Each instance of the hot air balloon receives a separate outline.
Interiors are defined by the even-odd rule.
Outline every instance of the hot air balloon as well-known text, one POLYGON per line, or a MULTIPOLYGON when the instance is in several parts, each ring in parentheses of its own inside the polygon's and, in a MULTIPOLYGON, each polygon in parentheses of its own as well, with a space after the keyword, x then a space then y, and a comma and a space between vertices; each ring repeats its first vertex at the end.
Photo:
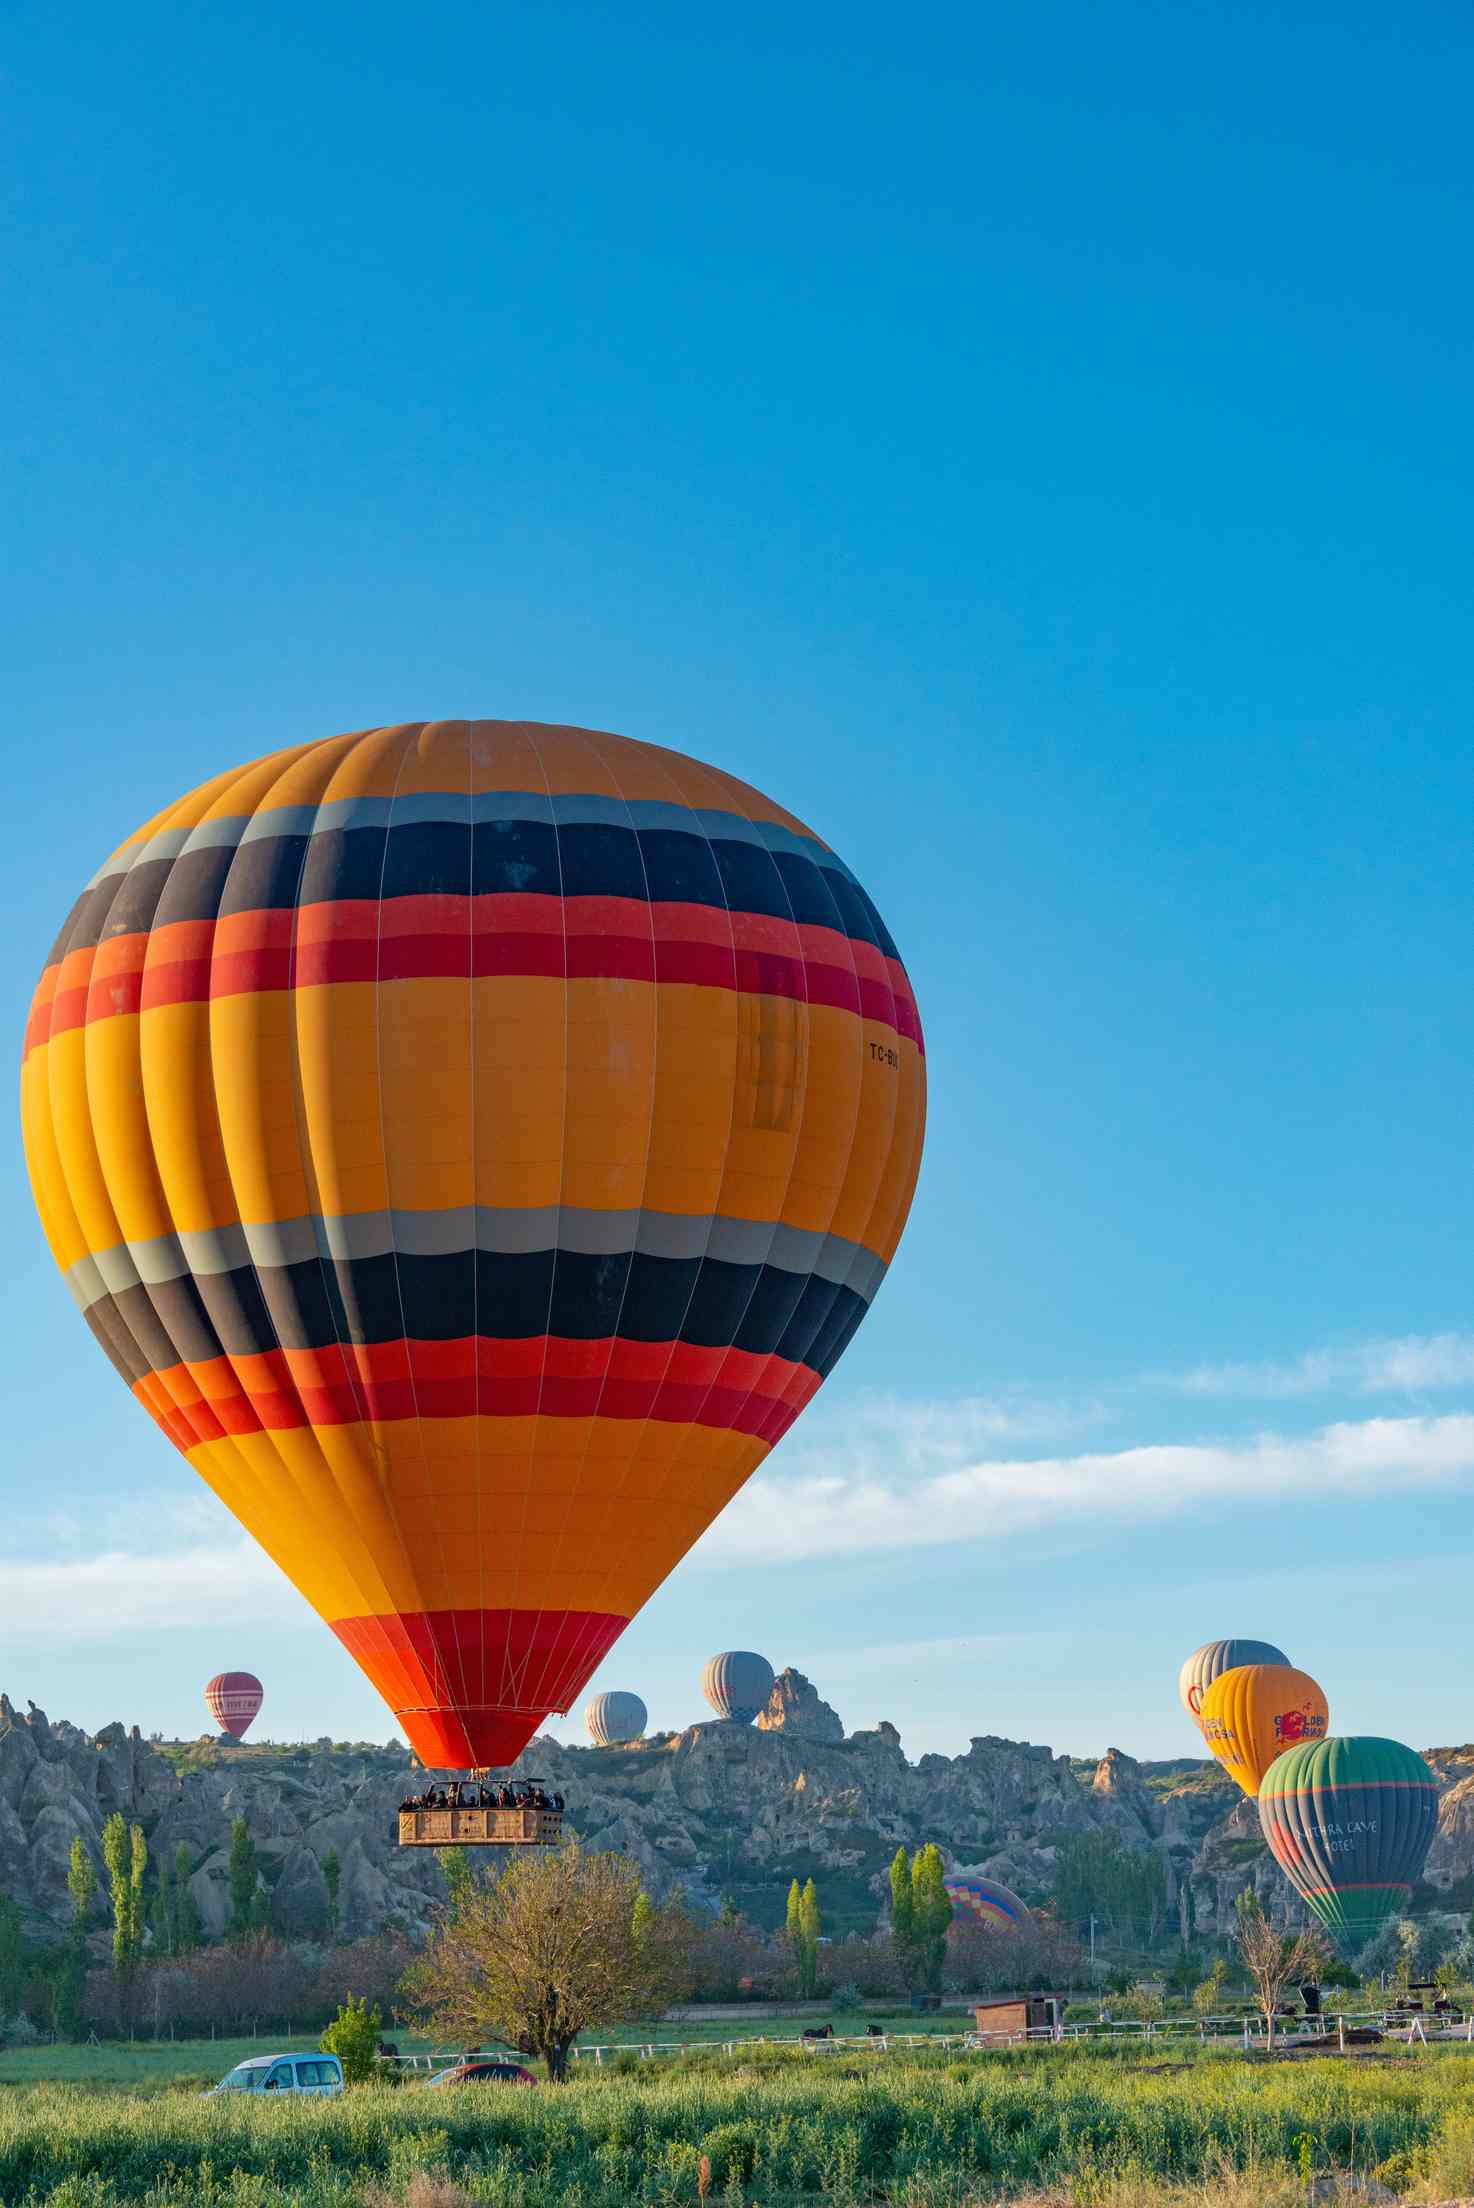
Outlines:
POLYGON ((648 1720, 647 1706, 637 1694, 621 1690, 613 1690, 594 1696, 586 1706, 584 1715, 587 1729, 595 1746, 606 1747, 637 1740, 644 1734, 648 1720))
POLYGON ((207 1683, 204 1693, 206 1705, 223 1734, 236 1741, 241 1740, 260 1711, 264 1697, 261 1682, 249 1672, 231 1671, 216 1675, 207 1683))
POLYGON ((549 1712, 567 1710, 632 1617, 800 1413, 842 1353, 881 1281, 907 1216, 922 1145, 924 1065, 914 998, 889 933, 848 867, 802 823, 750 787, 675 752, 601 733, 517 721, 390 726, 290 748, 217 776, 143 825, 103 864, 67 917, 32 1001, 21 1098, 31 1180, 50 1246, 93 1332, 140 1402, 313 1605, 384 1696, 425 1764, 473 1770, 513 1760, 549 1712))
POLYGON ((944 1887, 952 1902, 953 1922, 965 1922, 976 1919, 988 1924, 1019 1925, 1029 1922, 1031 1914, 1026 1904, 1006 1886, 981 1876, 960 1874, 943 1878, 944 1887))
POLYGON ((1438 1794, 1433 1774, 1420 1756, 1399 1742, 1377 1737, 1349 1736, 1310 1741, 1287 1750, 1267 1773, 1259 1794, 1259 1817, 1266 1843, 1291 1883, 1331 1934, 1353 1951, 1371 1938, 1389 1918, 1407 1908, 1438 1822, 1438 1794))
POLYGON ((1245 1665, 1220 1674, 1203 1696, 1200 1714, 1204 1735, 1211 1752, 1250 1797, 1257 1795, 1265 1771, 1289 1747, 1326 1736, 1329 1708, 1320 1686, 1307 1674, 1284 1664, 1245 1665))
POLYGON ((1179 1695, 1184 1707, 1201 1729, 1200 1705, 1205 1690, 1225 1671, 1253 1664, 1271 1664, 1288 1665, 1289 1659, 1274 1644, 1248 1639, 1224 1639, 1205 1642, 1184 1661, 1179 1674, 1179 1695))
POLYGON ((767 1703, 774 1683, 773 1668, 762 1656, 749 1651, 729 1651, 713 1656, 705 1666, 702 1678, 702 1693, 719 1718, 741 1724, 751 1724, 767 1703))

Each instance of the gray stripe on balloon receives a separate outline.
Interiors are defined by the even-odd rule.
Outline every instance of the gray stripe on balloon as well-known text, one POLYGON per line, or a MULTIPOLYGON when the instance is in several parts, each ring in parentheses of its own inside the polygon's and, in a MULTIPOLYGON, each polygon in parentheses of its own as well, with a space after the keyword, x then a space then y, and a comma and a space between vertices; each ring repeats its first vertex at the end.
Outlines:
POLYGON ((84 1311, 103 1296, 190 1276, 205 1277, 246 1269, 276 1269, 316 1260, 349 1263, 391 1255, 453 1256, 473 1248, 494 1255, 533 1255, 557 1249, 586 1256, 638 1254, 671 1262, 708 1259, 737 1266, 767 1265, 804 1277, 817 1277, 871 1301, 887 1269, 886 1259, 844 1236, 728 1217, 624 1209, 608 1211, 549 1205, 521 1209, 462 1206, 430 1211, 384 1210, 321 1218, 311 1215, 276 1222, 228 1225, 126 1242, 79 1259, 65 1275, 72 1294, 84 1311))

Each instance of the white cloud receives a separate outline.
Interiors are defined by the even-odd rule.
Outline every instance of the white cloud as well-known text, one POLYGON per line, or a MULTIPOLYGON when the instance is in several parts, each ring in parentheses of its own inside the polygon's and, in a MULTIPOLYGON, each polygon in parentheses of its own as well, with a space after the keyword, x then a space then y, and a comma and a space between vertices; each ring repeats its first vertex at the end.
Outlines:
POLYGON ((1435 1335, 1384 1339, 1345 1347, 1313 1351, 1287 1362, 1236 1363, 1200 1367, 1162 1382, 1187 1395, 1265 1400, 1308 1396, 1342 1390, 1357 1394, 1414 1393, 1474 1385, 1474 1334, 1448 1332, 1435 1335))
POLYGON ((990 1457, 909 1478, 868 1465, 788 1476, 760 1476, 748 1484, 696 1547, 695 1558, 709 1565, 773 1562, 1001 1539, 1085 1521, 1157 1520, 1244 1495, 1293 1499, 1299 1509, 1311 1498, 1372 1499, 1396 1481, 1399 1492, 1462 1488, 1474 1483, 1474 1414, 1336 1423, 1301 1438, 1267 1433, 1242 1442, 1167 1444, 1039 1458, 990 1457))
POLYGON ((170 1551, 113 1548, 91 1556, 0 1558, 0 1615, 25 1619, 28 1633, 61 1643, 112 1638, 124 1633, 220 1624, 300 1622, 304 1607, 276 1567, 251 1542, 192 1544, 170 1551))

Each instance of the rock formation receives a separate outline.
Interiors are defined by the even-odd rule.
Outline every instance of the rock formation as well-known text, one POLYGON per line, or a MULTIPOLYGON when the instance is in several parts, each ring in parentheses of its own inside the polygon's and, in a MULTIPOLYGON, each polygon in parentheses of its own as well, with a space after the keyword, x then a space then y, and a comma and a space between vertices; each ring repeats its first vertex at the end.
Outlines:
MULTIPOLYGON (((816 1877, 831 1931, 870 1929, 886 1904, 888 1864, 897 1846, 937 1840, 952 1867, 995 1876, 1033 1902, 1051 1893, 1057 1847, 1070 1836, 1109 1829, 1125 1848, 1157 1851, 1164 1861, 1170 1922, 1184 1911, 1201 1934, 1228 1927, 1235 1895, 1252 1882, 1274 1914, 1284 1911, 1289 1891, 1263 1848, 1253 1807, 1211 1763, 1142 1764, 1113 1748, 1092 1768, 1038 1746, 983 1734, 959 1757, 928 1754, 911 1763, 890 1722, 849 1734, 806 1677, 786 1670, 754 1729, 708 1722, 607 1751, 536 1739, 517 1769, 566 1795, 570 1823, 589 1847, 632 1855, 652 1892, 679 1888, 707 1907, 729 1892, 759 1921, 776 1921, 790 1877, 816 1877)), ((144 1827, 153 1861, 187 1847, 194 1898, 207 1933, 223 1929, 228 1906, 227 1857, 232 1819, 246 1817, 271 1891, 273 1919, 285 1933, 312 1937, 327 1921, 323 1858, 335 1849, 341 1866, 340 1921, 349 1937, 395 1922, 418 1931, 445 1890, 433 1853, 398 1849, 395 1810, 405 1790, 423 1782, 403 1745, 228 1746, 150 1742, 116 1723, 91 1736, 32 1707, 22 1716, 0 1695, 0 1889, 20 1902, 36 1932, 68 1922, 67 1862, 77 1833, 101 1870, 100 1829, 114 1809, 144 1827)), ((1429 1751, 1445 1797, 1427 1877, 1433 1889, 1462 1901, 1474 1860, 1474 1749, 1429 1751)))

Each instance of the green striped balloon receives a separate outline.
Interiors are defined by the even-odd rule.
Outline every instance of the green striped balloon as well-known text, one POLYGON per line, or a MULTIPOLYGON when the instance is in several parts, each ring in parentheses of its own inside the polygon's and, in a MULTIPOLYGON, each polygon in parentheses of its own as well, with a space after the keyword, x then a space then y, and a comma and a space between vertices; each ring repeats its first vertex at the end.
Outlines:
POLYGON ((1276 1861, 1315 1915, 1348 1952, 1364 1944, 1393 1916, 1407 1909, 1438 1821, 1438 1792, 1432 1772, 1420 1756, 1402 1744, 1385 1738, 1335 1736, 1294 1746, 1269 1765, 1258 1798, 1261 1828, 1276 1861))

